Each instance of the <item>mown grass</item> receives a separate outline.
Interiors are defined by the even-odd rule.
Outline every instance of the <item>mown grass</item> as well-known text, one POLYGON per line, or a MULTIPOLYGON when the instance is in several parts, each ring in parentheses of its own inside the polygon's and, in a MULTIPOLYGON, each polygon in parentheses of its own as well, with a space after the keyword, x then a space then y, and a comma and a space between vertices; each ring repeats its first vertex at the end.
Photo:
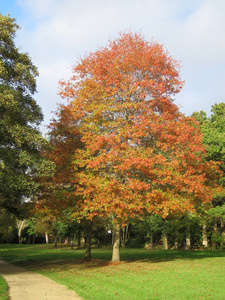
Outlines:
POLYGON ((1 275, 0 278, 0 299, 3 300, 7 300, 9 299, 8 294, 8 287, 3 277, 1 275))
POLYGON ((84 250, 71 250, 68 248, 62 248, 54 249, 52 245, 20 245, 5 245, 0 247, 0 257, 7 261, 21 265, 46 276, 76 291, 79 295, 85 299, 111 299, 125 299, 185 299, 213 299, 220 300, 224 299, 225 291, 224 279, 225 277, 225 252, 209 251, 150 251, 143 249, 121 249, 121 263, 111 263, 111 249, 92 249, 92 255, 93 259, 89 261, 84 261, 84 250))

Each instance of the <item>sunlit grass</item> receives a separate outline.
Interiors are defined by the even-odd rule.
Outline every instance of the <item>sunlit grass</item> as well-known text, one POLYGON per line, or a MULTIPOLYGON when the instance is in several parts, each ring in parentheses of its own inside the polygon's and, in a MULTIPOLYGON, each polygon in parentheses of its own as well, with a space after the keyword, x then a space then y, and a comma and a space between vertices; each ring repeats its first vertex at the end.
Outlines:
POLYGON ((8 287, 3 277, 0 276, 0 299, 3 300, 7 300, 9 299, 8 294, 8 287))
POLYGON ((89 261, 84 261, 84 250, 71 250, 68 248, 62 248, 54 249, 53 246, 38 246, 19 245, 15 246, 4 246, 0 252, 0 256, 7 260, 30 268, 36 272, 40 273, 74 290, 85 299, 122 299, 197 299, 224 299, 225 291, 224 281, 225 275, 225 252, 199 251, 150 251, 143 249, 121 249, 121 256, 122 262, 117 264, 110 263, 111 255, 111 249, 93 249, 92 254, 93 259, 89 261))

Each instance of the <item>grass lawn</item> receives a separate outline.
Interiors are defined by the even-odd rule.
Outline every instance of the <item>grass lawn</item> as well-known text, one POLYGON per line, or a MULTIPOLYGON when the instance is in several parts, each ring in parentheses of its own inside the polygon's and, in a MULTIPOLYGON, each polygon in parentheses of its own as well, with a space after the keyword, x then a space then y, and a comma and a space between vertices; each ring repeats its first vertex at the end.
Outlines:
POLYGON ((6 283, 3 277, 1 275, 0 277, 0 299, 2 300, 6 300, 10 299, 8 297, 8 288, 6 283))
POLYGON ((54 249, 52 245, 0 245, 0 257, 6 261, 21 265, 46 276, 76 291, 79 295, 85 299, 111 299, 127 300, 134 299, 174 299, 185 300, 204 299, 225 300, 225 288, 224 282, 225 274, 225 252, 209 251, 150 251, 143 249, 121 249, 121 263, 111 263, 111 249, 92 249, 92 255, 93 259, 89 261, 83 260, 84 254, 84 250, 71 250, 68 248, 62 248, 54 249))

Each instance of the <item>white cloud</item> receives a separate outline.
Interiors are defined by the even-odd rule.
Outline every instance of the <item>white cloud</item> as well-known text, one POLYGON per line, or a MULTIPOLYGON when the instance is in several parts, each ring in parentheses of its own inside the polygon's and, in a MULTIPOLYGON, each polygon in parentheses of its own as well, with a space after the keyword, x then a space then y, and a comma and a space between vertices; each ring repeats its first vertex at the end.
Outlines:
POLYGON ((224 61, 224 53, 223 49, 225 46, 225 34, 224 36, 225 28, 224 16, 225 6, 225 1, 211 1, 205 1, 187 20, 184 25, 182 32, 186 34, 185 39, 183 39, 186 46, 189 51, 189 59, 198 60, 198 63, 206 64, 206 59, 208 64, 215 63, 220 63, 221 59, 224 61), (190 43, 188 46, 188 41, 190 43))

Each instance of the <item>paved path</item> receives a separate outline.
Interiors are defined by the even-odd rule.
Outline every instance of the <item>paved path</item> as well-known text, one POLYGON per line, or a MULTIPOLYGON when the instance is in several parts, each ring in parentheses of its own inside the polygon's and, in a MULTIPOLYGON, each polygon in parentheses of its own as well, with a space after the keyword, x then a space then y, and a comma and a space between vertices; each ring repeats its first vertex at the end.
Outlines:
POLYGON ((9 288, 9 292, 10 300, 83 300, 74 291, 70 290, 64 286, 57 283, 44 276, 28 271, 25 269, 7 263, 0 260, 0 273, 7 283, 9 288))

